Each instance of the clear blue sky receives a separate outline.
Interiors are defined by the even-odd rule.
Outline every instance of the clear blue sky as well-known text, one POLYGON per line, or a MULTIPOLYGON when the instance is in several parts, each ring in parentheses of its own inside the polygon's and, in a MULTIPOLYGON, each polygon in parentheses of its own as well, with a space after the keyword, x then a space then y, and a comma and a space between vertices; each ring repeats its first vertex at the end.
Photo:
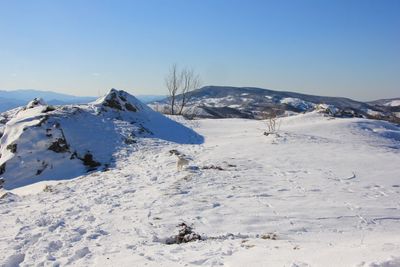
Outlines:
POLYGON ((80 95, 97 95, 113 87, 124 89, 135 94, 165 94, 164 77, 172 63, 176 63, 182 66, 191 66, 200 74, 204 85, 250 86, 325 95, 340 95, 362 100, 379 98, 400 97, 400 0, 331 0, 294 0, 290 1, 244 0, 146 0, 139 1, 105 0, 0 0, 0 89, 36 88, 80 95))

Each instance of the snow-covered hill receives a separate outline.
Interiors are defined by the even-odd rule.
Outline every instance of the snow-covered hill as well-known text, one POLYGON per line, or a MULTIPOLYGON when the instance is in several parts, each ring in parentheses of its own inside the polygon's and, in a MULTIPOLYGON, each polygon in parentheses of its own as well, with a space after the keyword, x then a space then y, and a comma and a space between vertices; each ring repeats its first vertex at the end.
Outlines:
MULTIPOLYGON (((226 119, 186 121, 179 117, 173 118, 205 137, 204 143, 183 142, 172 138, 135 138, 137 142, 131 145, 124 144, 114 153, 115 165, 104 172, 94 172, 61 182, 44 182, 12 190, 0 198, 0 263, 7 266, 136 266, 400 266, 400 182, 399 178, 400 154, 400 127, 387 122, 357 118, 346 119, 327 117, 315 112, 281 118, 279 134, 263 135, 266 127, 265 121, 238 119, 226 119), (202 240, 183 244, 166 244, 179 230, 176 226, 183 222, 192 227, 194 233, 198 233, 202 240), (191 160, 189 166, 181 172, 176 170, 176 158, 170 154, 170 150, 177 150, 191 160)), ((98 116, 102 119, 130 116, 128 111, 112 110, 113 102, 107 104, 107 98, 85 107, 82 115, 76 115, 76 126, 83 126, 79 116, 98 116)), ((154 123, 154 128, 145 127, 155 133, 158 123, 154 123)), ((95 120, 102 127, 112 125, 95 120)), ((114 127, 123 120, 114 121, 114 127)), ((90 137, 97 139, 95 131, 90 137)))
MULTIPOLYGON (((243 87, 206 86, 190 93, 190 99, 184 112, 187 117, 208 118, 247 118, 256 119, 263 118, 264 115, 272 112, 282 116, 314 111, 318 106, 322 104, 331 106, 338 110, 335 116, 342 117, 361 117, 379 119, 400 123, 399 110, 392 108, 387 105, 381 105, 381 101, 370 102, 368 103, 341 97, 330 97, 320 96, 258 88, 243 87)), ((167 99, 150 104, 154 109, 162 111, 169 108, 167 99)), ((182 96, 178 95, 177 98, 179 103, 182 96)))
POLYGON ((25 107, 12 110, 1 114, 2 129, 2 136, 0 140, 0 176, 4 181, 4 188, 10 189, 45 180, 69 179, 93 170, 105 170, 114 164, 114 155, 123 145, 135 143, 140 137, 151 137, 181 143, 192 143, 201 142, 201 138, 189 129, 175 122, 152 110, 132 96, 123 91, 112 89, 107 95, 89 104, 77 105, 53 106, 46 105, 42 100, 36 99, 32 101, 25 107))

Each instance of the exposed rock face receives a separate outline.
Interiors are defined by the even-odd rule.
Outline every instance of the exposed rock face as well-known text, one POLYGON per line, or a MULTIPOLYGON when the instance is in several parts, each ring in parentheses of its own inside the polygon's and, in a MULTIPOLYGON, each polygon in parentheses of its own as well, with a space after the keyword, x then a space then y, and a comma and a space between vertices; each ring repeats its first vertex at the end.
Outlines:
POLYGON ((16 153, 17 149, 17 144, 10 144, 5 147, 9 150, 10 150, 11 153, 16 153))
POLYGON ((93 155, 88 152, 84 156, 81 160, 82 160, 84 165, 89 167, 90 168, 95 168, 101 165, 102 164, 98 162, 93 159, 93 155))
POLYGON ((52 143, 48 149, 53 151, 57 153, 64 153, 68 151, 69 151, 69 147, 65 139, 63 138, 58 138, 57 140, 52 143))
POLYGON ((107 107, 113 109, 117 111, 124 111, 137 112, 139 107, 135 107, 135 103, 140 105, 140 106, 144 105, 137 100, 130 102, 128 99, 133 96, 129 96, 129 94, 123 91, 118 91, 115 89, 111 89, 110 93, 104 97, 99 99, 94 103, 100 104, 105 107, 107 107))
MULTIPOLYGON (((0 175, 4 174, 6 166, 6 163, 4 163, 0 165, 0 175)), ((2 178, 2 183, 3 185, 4 181, 2 178)))
POLYGON ((112 167, 114 153, 122 147, 137 145, 139 139, 144 137, 159 138, 170 141, 183 143, 202 142, 202 138, 191 130, 167 118, 151 109, 126 92, 112 89, 108 94, 91 103, 82 105, 49 106, 40 99, 35 99, 26 106, 0 114, 4 124, 0 124, 0 129, 3 134, 0 140, 0 179, 4 180, 3 188, 10 189, 44 180, 55 179, 67 179, 81 175, 88 171, 103 170, 112 167))
POLYGON ((104 106, 107 106, 114 109, 121 110, 122 110, 122 107, 117 99, 116 93, 112 92, 114 93, 112 93, 110 98, 105 100, 104 102, 104 106))
POLYGON ((135 112, 138 110, 136 108, 129 103, 125 103, 125 109, 129 111, 135 112))

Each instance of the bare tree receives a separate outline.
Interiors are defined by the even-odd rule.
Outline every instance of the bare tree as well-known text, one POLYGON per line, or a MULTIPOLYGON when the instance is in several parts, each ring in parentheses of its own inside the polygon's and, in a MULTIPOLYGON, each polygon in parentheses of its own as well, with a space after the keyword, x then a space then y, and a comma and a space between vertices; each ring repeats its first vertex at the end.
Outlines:
POLYGON ((169 98, 170 114, 173 115, 177 114, 182 115, 183 111, 189 100, 191 91, 199 87, 200 85, 200 80, 199 76, 195 73, 193 69, 185 68, 179 71, 177 65, 175 64, 171 66, 168 74, 165 79, 165 81, 169 94, 169 98))
POLYGON ((182 115, 184 109, 190 99, 190 97, 191 91, 199 87, 201 82, 200 81, 199 75, 195 74, 194 70, 192 69, 184 68, 181 73, 182 77, 182 82, 181 99, 179 113, 177 114, 182 115))
POLYGON ((169 93, 170 111, 173 116, 175 113, 176 97, 179 91, 179 90, 182 86, 182 75, 178 73, 178 69, 176 64, 173 64, 170 69, 168 74, 165 79, 165 82, 169 93))

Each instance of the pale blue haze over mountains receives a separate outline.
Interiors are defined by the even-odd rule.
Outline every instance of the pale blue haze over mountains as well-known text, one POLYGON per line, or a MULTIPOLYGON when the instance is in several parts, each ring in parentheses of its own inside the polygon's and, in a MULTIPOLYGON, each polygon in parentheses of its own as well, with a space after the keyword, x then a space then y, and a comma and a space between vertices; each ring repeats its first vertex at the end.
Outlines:
MULTIPOLYGON (((90 102, 94 101, 97 97, 90 96, 82 97, 75 96, 49 91, 45 91, 29 89, 24 89, 22 90, 0 90, 0 112, 1 112, 20 106, 24 106, 30 101, 35 98, 40 98, 44 99, 46 103, 53 105, 76 104, 81 104, 90 102)), ((145 103, 161 99, 165 96, 161 95, 137 95, 138 99, 145 103)))

